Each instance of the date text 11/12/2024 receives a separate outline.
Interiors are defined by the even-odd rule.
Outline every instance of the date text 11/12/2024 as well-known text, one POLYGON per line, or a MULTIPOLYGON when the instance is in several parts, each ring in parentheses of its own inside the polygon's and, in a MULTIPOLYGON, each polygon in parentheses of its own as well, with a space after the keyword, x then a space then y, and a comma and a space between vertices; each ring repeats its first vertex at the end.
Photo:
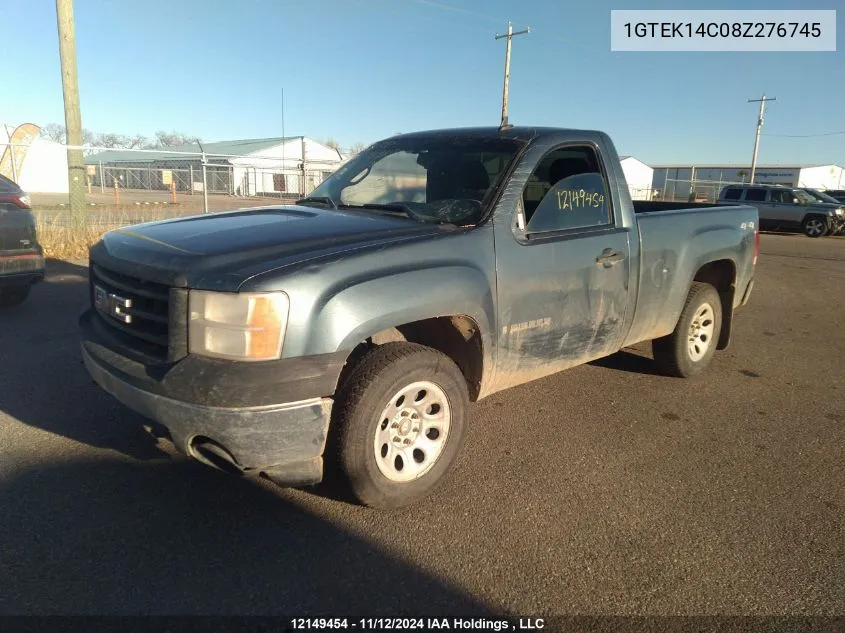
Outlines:
POLYGON ((295 631, 320 630, 357 630, 361 631, 394 630, 402 631, 409 630, 431 631, 436 630, 489 630, 496 631, 519 630, 539 630, 545 628, 545 620, 538 618, 520 618, 514 621, 502 619, 470 618, 442 618, 297 618, 291 619, 287 630, 295 631))

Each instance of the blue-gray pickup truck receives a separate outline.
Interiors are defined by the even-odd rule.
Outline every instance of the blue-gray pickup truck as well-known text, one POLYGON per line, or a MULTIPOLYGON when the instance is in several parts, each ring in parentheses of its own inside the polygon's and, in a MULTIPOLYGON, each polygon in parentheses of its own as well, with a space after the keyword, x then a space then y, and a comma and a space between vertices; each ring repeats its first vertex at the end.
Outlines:
POLYGON ((93 379, 106 391, 165 430, 179 450, 208 465, 294 487, 313 484, 336 472, 362 504, 380 508, 404 506, 428 494, 453 467, 466 435, 471 401, 603 357, 641 341, 651 341, 655 363, 666 375, 691 378, 706 369, 716 351, 728 347, 735 310, 749 301, 759 248, 758 211, 751 207, 632 202, 614 145, 605 133, 551 128, 511 127, 444 130, 400 135, 376 143, 348 161, 307 197, 295 203, 154 222, 109 232, 90 251, 90 309, 80 317, 82 358, 93 379))

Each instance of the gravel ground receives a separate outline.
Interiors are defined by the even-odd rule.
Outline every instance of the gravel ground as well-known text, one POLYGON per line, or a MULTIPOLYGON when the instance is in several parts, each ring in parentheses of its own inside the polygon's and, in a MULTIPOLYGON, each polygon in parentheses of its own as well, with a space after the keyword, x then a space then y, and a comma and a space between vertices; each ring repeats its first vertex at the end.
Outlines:
POLYGON ((190 462, 140 430, 143 421, 101 392, 89 379, 77 354, 76 319, 86 304, 85 266, 59 263, 23 307, 0 314, 0 509, 0 614, 126 614, 451 615, 644 615, 845 616, 845 404, 843 307, 845 303, 845 238, 809 239, 799 235, 764 235, 756 287, 749 306, 737 314, 732 348, 718 354, 707 375, 692 382, 655 375, 646 346, 493 396, 473 406, 470 436, 456 472, 431 497, 413 508, 383 513, 348 504, 328 491, 286 490, 232 478, 190 462))

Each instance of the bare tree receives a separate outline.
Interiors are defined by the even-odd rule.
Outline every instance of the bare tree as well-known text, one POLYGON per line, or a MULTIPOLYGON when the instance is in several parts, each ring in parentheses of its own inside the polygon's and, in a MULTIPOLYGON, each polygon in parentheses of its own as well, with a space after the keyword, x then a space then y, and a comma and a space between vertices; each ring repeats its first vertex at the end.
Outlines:
MULTIPOLYGON (((96 133, 86 129, 83 133, 83 145, 87 147, 115 149, 158 149, 193 143, 196 141, 196 137, 185 133, 160 131, 156 133, 155 138, 151 139, 139 134, 127 135, 110 132, 106 133, 96 133)), ((50 140, 64 144, 68 141, 64 125, 56 123, 51 123, 41 128, 41 136, 50 140)))
POLYGON ((45 138, 55 142, 64 144, 67 140, 67 135, 65 126, 57 123, 51 123, 42 127, 40 131, 40 135, 45 138))
MULTIPOLYGON (((65 126, 57 123, 51 123, 44 126, 40 130, 40 137, 62 144, 67 144, 67 135, 65 126)), ((99 136, 87 129, 83 129, 83 139, 82 144, 86 147, 96 146, 96 142, 99 136)), ((84 150, 84 153, 91 154, 90 150, 84 150)))
POLYGON ((148 144, 148 148, 153 149, 172 147, 182 145, 193 144, 197 141, 197 137, 187 134, 176 132, 157 131, 154 140, 148 144))
POLYGON ((137 135, 125 136, 124 139, 125 148, 130 149, 141 149, 146 148, 149 144, 149 140, 145 137, 141 135, 137 135))
POLYGON ((122 149, 126 147, 125 142, 125 136, 114 133, 95 134, 92 145, 103 148, 118 149, 122 149))

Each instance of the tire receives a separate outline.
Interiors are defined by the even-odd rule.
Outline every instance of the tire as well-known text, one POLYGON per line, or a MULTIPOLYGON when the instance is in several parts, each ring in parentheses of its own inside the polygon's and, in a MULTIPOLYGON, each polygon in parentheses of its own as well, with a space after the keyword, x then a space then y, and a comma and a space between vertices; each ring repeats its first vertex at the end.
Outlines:
POLYGON ((721 299, 715 288, 709 284, 700 282, 693 282, 675 330, 669 335, 652 341, 653 358, 661 372, 670 376, 688 378, 696 376, 703 372, 709 364, 716 350, 722 324, 722 308, 721 299))
POLYGON ((452 470, 465 439, 469 398, 465 378, 452 360, 440 352, 421 345, 409 343, 387 343, 367 352, 360 360, 338 391, 333 410, 333 429, 336 464, 355 498, 364 505, 382 509, 398 508, 409 505, 428 495, 452 470))
POLYGON ((817 238, 822 237, 829 232, 829 225, 826 216, 810 215, 803 220, 802 226, 805 235, 812 238, 817 238))
POLYGON ((18 306, 24 302, 28 296, 30 291, 30 285, 13 285, 11 286, 0 287, 0 308, 6 308, 18 306))

